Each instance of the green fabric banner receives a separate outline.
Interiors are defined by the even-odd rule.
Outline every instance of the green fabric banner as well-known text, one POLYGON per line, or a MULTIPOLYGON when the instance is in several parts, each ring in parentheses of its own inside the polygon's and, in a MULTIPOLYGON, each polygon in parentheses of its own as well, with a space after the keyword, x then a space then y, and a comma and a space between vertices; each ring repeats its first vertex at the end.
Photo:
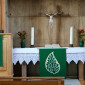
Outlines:
POLYGON ((3 35, 0 35, 0 67, 4 66, 3 65, 3 45, 2 38, 3 40, 3 35))
POLYGON ((55 49, 41 49, 39 50, 39 54, 40 58, 39 56, 40 60, 39 58, 40 62, 40 76, 43 77, 65 77, 66 79, 66 49, 62 48, 57 48, 55 49))

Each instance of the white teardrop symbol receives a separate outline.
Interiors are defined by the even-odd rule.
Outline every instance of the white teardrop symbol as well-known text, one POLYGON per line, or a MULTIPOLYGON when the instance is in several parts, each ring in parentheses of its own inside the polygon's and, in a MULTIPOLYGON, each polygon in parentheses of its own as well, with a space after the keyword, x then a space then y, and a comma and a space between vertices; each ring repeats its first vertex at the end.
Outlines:
POLYGON ((52 51, 48 56, 45 63, 45 67, 47 71, 53 74, 55 74, 59 72, 60 70, 60 63, 59 65, 58 61, 54 55, 54 53, 52 51))

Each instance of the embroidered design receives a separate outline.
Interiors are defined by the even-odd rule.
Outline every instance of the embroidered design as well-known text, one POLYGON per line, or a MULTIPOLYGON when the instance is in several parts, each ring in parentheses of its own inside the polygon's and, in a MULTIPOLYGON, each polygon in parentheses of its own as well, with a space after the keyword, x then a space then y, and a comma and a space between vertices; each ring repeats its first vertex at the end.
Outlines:
POLYGON ((51 52, 48 56, 45 63, 45 67, 47 71, 53 74, 55 74, 59 73, 60 69, 60 65, 53 52, 51 52))

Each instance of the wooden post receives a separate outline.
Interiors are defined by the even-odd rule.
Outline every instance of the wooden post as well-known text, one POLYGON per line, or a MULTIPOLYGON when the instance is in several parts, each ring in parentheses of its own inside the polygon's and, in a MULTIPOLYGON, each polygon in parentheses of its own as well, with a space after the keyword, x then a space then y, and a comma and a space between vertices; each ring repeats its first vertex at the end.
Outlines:
POLYGON ((79 63, 79 80, 84 80, 84 65, 80 60, 79 63))
MULTIPOLYGON (((22 65, 22 77, 27 77, 27 66, 26 62, 23 62, 22 65)), ((21 79, 24 81, 26 81, 26 79, 21 79)))
POLYGON ((62 81, 60 80, 58 80, 58 85, 62 85, 62 81))
POLYGON ((2 23, 2 27, 1 27, 4 31, 6 34, 6 1, 8 0, 2 0, 2 16, 0 17, 2 17, 1 21, 2 23))

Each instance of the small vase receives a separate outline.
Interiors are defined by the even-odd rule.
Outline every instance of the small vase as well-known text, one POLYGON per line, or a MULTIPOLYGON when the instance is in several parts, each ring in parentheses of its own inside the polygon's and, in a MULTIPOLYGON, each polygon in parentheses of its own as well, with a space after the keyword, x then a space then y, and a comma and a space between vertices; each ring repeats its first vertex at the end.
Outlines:
POLYGON ((25 42, 21 42, 21 48, 25 48, 25 42))
POLYGON ((79 45, 80 47, 84 47, 84 41, 79 41, 79 45))

